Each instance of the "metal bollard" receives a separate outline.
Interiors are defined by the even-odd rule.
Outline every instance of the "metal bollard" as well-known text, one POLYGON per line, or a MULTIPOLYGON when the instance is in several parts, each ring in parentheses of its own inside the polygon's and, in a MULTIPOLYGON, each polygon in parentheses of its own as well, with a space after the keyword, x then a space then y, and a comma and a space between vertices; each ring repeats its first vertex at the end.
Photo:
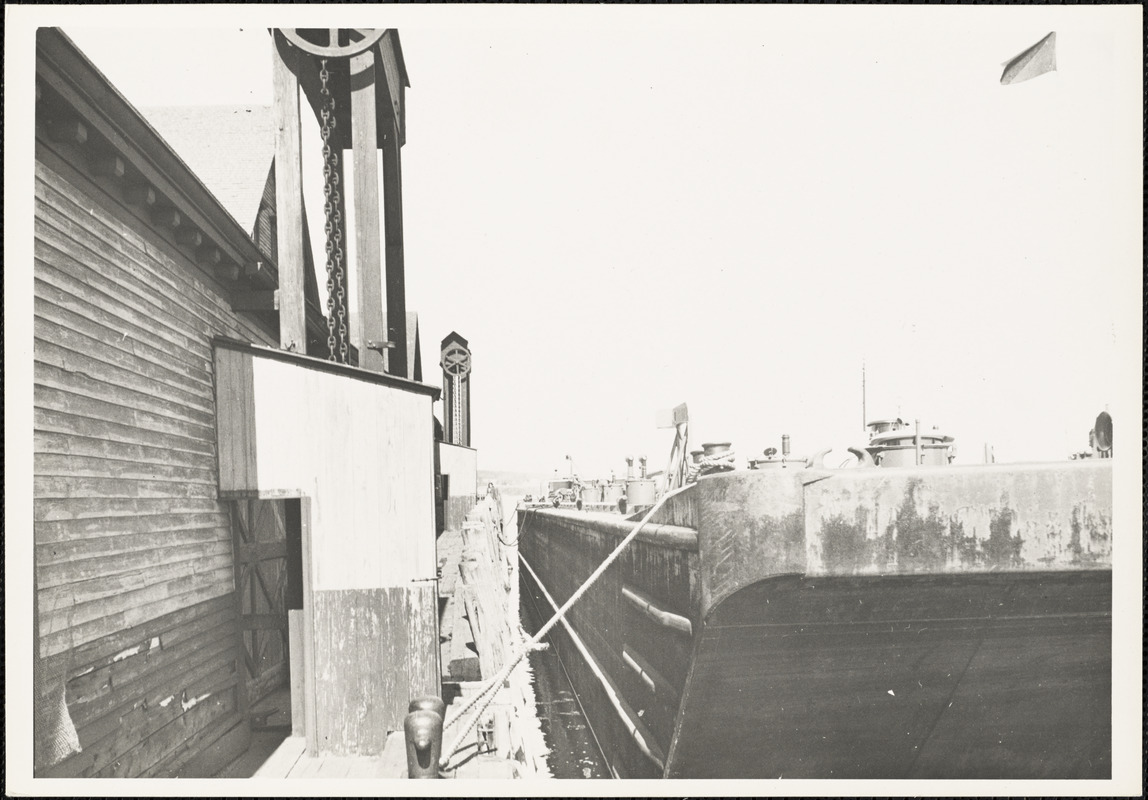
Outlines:
POLYGON ((407 756, 408 778, 415 779, 432 779, 440 777, 438 763, 442 748, 444 703, 439 697, 425 696, 413 699, 409 706, 410 711, 404 721, 404 728, 407 756))
POLYGON ((427 710, 435 712, 441 718, 445 719, 445 703, 441 698, 431 695, 426 695, 417 697, 411 700, 408 707, 408 712, 413 712, 419 710, 427 710))

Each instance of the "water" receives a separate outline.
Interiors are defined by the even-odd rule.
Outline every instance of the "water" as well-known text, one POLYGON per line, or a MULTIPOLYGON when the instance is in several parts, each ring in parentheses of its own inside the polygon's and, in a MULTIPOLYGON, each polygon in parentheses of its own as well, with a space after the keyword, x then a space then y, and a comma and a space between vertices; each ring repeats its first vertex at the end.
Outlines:
POLYGON ((575 696, 556 654, 548 649, 530 653, 528 657, 533 671, 537 714, 549 752, 547 759, 553 777, 563 779, 578 778, 610 778, 611 774, 601 755, 596 741, 579 707, 575 696))
MULTIPOLYGON (((603 758, 593 734, 581 710, 565 672, 555 653, 550 648, 529 652, 528 659, 532 673, 537 715, 545 743, 548 749, 547 764, 552 777, 562 779, 611 778, 611 773, 603 758)), ((505 525, 503 536, 509 541, 517 538, 516 515, 513 510, 522 496, 510 489, 502 497, 505 525)), ((520 611, 523 628, 532 634, 539 627, 524 609, 520 611)))

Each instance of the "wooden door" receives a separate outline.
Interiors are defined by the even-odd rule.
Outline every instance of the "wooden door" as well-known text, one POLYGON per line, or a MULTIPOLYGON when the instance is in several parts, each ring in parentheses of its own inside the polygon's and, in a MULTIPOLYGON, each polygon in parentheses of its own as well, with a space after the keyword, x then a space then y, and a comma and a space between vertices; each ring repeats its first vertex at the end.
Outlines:
POLYGON ((242 668, 248 707, 253 706, 277 689, 289 685, 289 656, 287 630, 287 614, 289 591, 288 548, 288 503, 299 501, 248 498, 235 501, 232 515, 236 562, 236 583, 239 607, 239 630, 243 641, 242 668))

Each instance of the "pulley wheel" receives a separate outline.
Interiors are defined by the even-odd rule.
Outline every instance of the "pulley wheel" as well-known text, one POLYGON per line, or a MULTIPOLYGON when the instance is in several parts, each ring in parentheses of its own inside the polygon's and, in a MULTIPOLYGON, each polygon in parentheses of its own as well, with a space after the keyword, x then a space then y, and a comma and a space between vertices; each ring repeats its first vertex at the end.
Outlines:
POLYGON ((326 58, 349 57, 365 52, 375 45, 385 33, 386 29, 337 29, 278 29, 291 44, 310 54, 326 58), (320 44, 311 40, 315 38, 323 39, 325 35, 327 45, 320 44), (308 37, 303 36, 304 31, 308 37))

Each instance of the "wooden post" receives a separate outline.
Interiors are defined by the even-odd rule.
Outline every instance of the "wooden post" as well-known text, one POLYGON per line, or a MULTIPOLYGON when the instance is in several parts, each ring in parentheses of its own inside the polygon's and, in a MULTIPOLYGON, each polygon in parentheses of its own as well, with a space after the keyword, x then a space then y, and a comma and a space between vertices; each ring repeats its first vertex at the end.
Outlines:
POLYGON ((303 594, 303 626, 302 641, 303 663, 303 729, 307 744, 306 749, 313 754, 318 753, 316 694, 315 653, 314 593, 312 584, 313 554, 311 535, 311 499, 303 496, 300 500, 300 527, 303 594))
POLYGON ((409 378, 407 368, 405 278, 402 208, 402 188, 400 142, 397 122, 389 103, 384 124, 385 139, 382 143, 384 172, 383 179, 386 255, 386 315, 388 339, 396 344, 389 351, 388 373, 409 378))
POLYGON ((355 185, 356 257, 359 364, 362 368, 382 373, 387 371, 387 350, 372 349, 371 344, 380 345, 389 339, 384 323, 384 307, 379 219, 378 141, 376 111, 376 54, 373 48, 351 58, 350 75, 352 120, 351 125, 355 185))
POLYGON ((298 78, 298 51, 287 43, 280 33, 276 32, 273 58, 274 112, 276 131, 275 167, 278 263, 280 294, 280 348, 306 353, 302 192, 301 137, 298 78))

